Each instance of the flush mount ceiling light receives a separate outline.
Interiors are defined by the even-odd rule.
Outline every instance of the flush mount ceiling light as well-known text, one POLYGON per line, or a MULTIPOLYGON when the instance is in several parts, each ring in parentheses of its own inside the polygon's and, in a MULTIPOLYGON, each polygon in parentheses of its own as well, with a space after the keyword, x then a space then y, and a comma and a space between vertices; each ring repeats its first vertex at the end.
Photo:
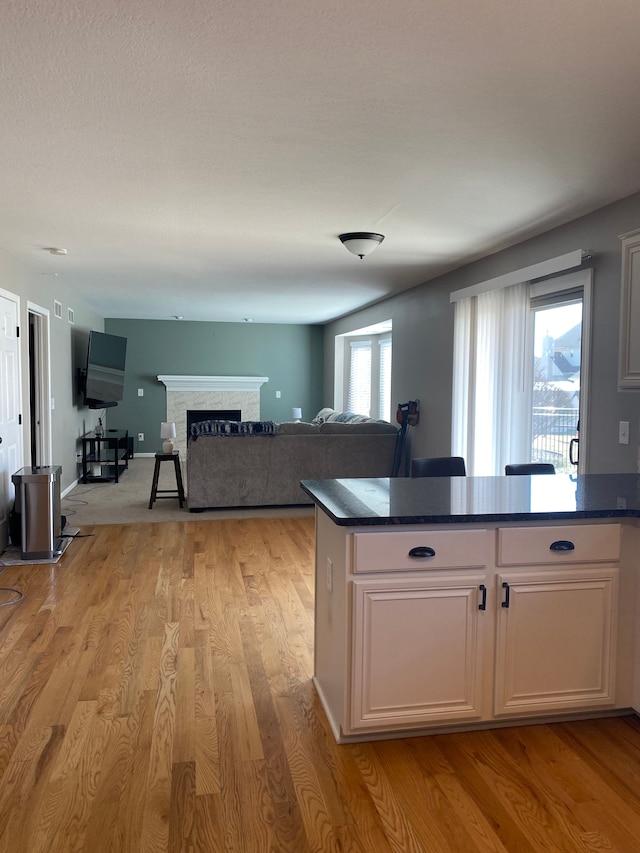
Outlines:
POLYGON ((380 243, 384 240, 384 236, 378 233, 366 232, 350 232, 339 235, 339 238, 345 247, 353 254, 358 256, 362 259, 367 255, 374 251, 380 243))

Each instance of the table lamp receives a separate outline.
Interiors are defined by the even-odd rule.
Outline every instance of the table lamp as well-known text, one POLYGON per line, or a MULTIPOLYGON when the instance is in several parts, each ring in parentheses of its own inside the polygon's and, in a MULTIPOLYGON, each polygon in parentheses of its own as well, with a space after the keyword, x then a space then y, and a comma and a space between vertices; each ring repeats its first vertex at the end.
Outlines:
POLYGON ((173 422, 161 422, 161 431, 160 436, 163 440, 163 444, 162 446, 164 455, 173 453, 173 444, 172 439, 176 437, 176 424, 173 422))
POLYGON ((298 407, 293 407, 292 410, 292 417, 295 422, 299 422, 301 420, 302 416, 302 409, 298 407))

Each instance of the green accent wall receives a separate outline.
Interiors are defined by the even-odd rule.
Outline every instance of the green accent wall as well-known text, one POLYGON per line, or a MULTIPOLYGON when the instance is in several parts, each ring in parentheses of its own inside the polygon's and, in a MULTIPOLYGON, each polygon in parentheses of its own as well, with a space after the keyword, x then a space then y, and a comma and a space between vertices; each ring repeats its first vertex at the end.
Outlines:
POLYGON ((106 318, 105 332, 128 338, 124 398, 116 407, 105 410, 109 429, 127 429, 134 438, 134 452, 153 453, 158 451, 160 426, 166 415, 166 387, 157 379, 157 375, 188 375, 267 376, 269 380, 261 386, 261 419, 279 422, 290 420, 292 407, 301 406, 304 420, 310 420, 323 405, 323 330, 322 326, 279 324, 244 324, 189 321, 142 320, 106 318), (144 443, 137 440, 137 433, 144 433, 144 443), (138 396, 138 388, 143 389, 143 397, 138 396))

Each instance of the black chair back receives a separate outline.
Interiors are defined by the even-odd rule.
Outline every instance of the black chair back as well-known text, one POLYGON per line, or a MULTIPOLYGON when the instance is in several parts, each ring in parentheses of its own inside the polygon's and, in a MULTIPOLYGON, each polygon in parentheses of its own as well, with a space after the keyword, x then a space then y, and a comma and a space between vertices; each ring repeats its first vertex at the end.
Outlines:
POLYGON ((554 464, 548 463, 522 463, 520 464, 509 464, 505 466, 505 475, 523 475, 546 474, 556 474, 554 464))
POLYGON ((441 477, 462 476, 466 476, 466 468, 464 459, 461 457, 429 457, 425 458, 416 458, 411 460, 411 464, 410 471, 411 477, 441 477))

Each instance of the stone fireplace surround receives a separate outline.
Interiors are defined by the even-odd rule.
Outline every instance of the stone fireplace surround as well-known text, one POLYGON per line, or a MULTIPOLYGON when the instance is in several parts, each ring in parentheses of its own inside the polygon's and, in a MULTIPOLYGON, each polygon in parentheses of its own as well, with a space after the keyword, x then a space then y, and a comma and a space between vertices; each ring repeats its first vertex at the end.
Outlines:
POLYGON ((260 420, 260 389, 262 384, 268 381, 268 377, 260 376, 215 376, 159 375, 157 379, 166 386, 166 421, 176 423, 176 436, 173 447, 181 453, 183 463, 186 459, 187 430, 186 417, 187 410, 241 410, 241 420, 260 420))

